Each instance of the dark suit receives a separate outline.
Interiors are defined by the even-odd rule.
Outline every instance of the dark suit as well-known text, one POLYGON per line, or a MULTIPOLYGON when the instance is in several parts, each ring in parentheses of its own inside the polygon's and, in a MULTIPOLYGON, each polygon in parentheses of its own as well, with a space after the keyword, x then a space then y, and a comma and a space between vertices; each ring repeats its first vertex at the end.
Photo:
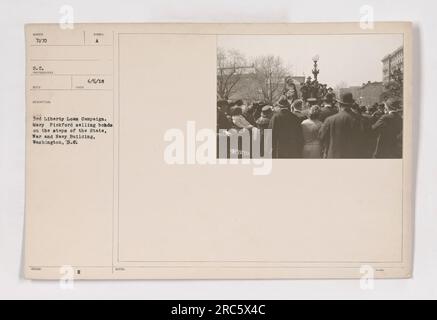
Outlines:
POLYGON ((374 157, 377 158, 389 159, 398 158, 402 158, 402 142, 403 120, 399 113, 393 112, 388 114, 384 115, 373 125, 372 129, 377 132, 377 143, 375 152, 374 157))
POLYGON ((360 157, 359 153, 361 132, 359 118, 350 110, 341 110, 338 114, 331 116, 325 120, 321 130, 320 136, 327 158, 334 159, 351 159, 360 157))
POLYGON ((279 159, 302 158, 303 140, 301 126, 301 122, 299 118, 288 110, 286 109, 282 109, 274 114, 270 122, 269 128, 272 129, 272 146, 273 152, 272 157, 279 159))

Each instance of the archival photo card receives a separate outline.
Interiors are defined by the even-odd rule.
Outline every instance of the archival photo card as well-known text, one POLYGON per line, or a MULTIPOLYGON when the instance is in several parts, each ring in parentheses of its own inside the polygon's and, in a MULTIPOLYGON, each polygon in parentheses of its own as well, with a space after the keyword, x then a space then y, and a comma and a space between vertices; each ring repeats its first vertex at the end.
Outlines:
POLYGON ((412 277, 412 116, 414 109, 412 94, 412 24, 407 22, 382 22, 364 27, 359 23, 283 24, 76 24, 71 28, 56 24, 31 24, 26 26, 26 218, 24 275, 30 279, 322 279, 405 278, 412 277))

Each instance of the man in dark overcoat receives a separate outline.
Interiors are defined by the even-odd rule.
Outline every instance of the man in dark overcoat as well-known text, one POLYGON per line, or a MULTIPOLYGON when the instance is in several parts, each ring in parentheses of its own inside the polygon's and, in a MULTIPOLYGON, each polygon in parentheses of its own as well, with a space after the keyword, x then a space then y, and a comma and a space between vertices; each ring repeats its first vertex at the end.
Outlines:
POLYGON ((374 157, 381 159, 398 159, 402 158, 402 144, 403 122, 401 114, 401 102, 396 99, 389 99, 386 103, 386 114, 381 117, 371 128, 377 133, 377 143, 374 157))
POLYGON ((270 122, 269 128, 272 129, 272 157, 276 159, 283 159, 300 158, 302 157, 303 139, 300 119, 290 111, 290 104, 286 97, 282 97, 279 102, 280 110, 274 114, 270 122))
POLYGON ((340 112, 326 119, 321 129, 320 136, 323 146, 325 157, 331 159, 350 159, 359 158, 360 142, 360 125, 359 120, 353 112, 351 108, 355 102, 352 93, 344 93, 338 101, 340 108, 340 112))

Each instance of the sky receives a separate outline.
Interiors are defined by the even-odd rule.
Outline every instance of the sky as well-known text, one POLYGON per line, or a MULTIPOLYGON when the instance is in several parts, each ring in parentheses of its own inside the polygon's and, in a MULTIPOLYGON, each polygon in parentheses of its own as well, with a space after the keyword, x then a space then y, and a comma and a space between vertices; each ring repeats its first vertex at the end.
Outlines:
POLYGON ((313 67, 312 57, 319 54, 319 65, 320 73, 318 77, 319 81, 333 87, 345 82, 349 86, 358 86, 369 81, 382 81, 382 58, 403 45, 403 36, 399 34, 374 34, 372 35, 223 35, 218 37, 218 46, 227 49, 236 49, 250 59, 260 55, 271 55, 280 56, 289 67, 294 76, 312 76, 311 71, 313 67))

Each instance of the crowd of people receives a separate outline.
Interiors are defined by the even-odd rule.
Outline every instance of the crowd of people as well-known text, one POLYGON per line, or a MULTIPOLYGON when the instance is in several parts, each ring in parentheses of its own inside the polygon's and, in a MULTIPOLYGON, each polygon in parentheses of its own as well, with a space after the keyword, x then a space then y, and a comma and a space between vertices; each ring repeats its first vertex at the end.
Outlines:
POLYGON ((217 104, 217 129, 222 131, 234 129, 239 130, 272 130, 272 157, 278 159, 302 158, 309 159, 325 158, 332 159, 358 159, 379 158, 385 159, 402 158, 402 136, 403 128, 402 105, 400 100, 392 98, 382 103, 378 103, 371 106, 361 106, 355 102, 352 93, 344 93, 338 100, 333 92, 327 92, 320 102, 313 99, 306 100, 295 98, 290 101, 290 97, 283 95, 273 106, 262 102, 255 102, 248 106, 241 99, 233 102, 221 100, 217 104))

